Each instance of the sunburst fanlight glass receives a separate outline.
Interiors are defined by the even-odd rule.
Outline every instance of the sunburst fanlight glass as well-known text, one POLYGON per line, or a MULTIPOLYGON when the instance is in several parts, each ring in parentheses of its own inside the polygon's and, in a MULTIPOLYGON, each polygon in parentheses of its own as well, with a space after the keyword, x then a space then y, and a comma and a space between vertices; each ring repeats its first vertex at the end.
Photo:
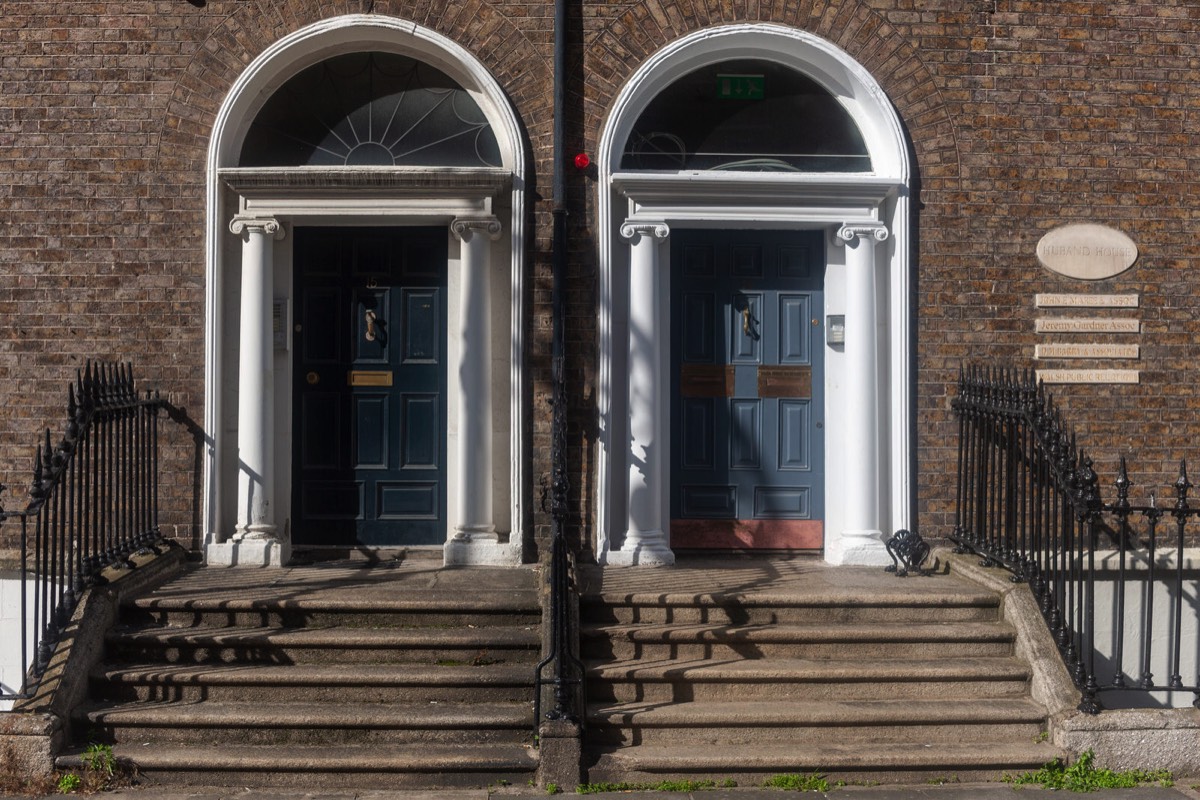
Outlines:
POLYGON ((502 165, 497 140, 481 109, 469 93, 447 75, 427 64, 404 56, 380 52, 342 54, 305 69, 286 82, 265 104, 253 122, 244 143, 239 163, 243 167, 286 166, 444 166, 493 167, 502 165))
POLYGON ((870 172, 871 160, 864 141, 854 121, 837 99, 813 80, 781 64, 759 59, 739 59, 708 65, 683 76, 654 98, 636 121, 622 155, 621 168, 636 170, 713 170, 738 171, 870 172))

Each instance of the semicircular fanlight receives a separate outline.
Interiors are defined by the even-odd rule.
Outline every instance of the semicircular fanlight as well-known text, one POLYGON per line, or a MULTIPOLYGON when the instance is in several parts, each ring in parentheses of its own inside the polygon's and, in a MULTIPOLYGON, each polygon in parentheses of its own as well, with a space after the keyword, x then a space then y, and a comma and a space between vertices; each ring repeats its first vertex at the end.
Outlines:
POLYGON ((380 51, 339 55, 312 66, 292 77, 268 99, 250 126, 238 164, 244 167, 281 166, 440 166, 492 167, 502 165, 497 140, 480 107, 468 91, 435 67, 405 56, 380 51))
POLYGON ((834 96, 810 78, 784 65, 760 59, 739 59, 707 65, 679 78, 650 102, 635 123, 623 150, 620 168, 638 170, 804 171, 809 172, 869 172, 872 164, 864 140, 849 113, 834 96))

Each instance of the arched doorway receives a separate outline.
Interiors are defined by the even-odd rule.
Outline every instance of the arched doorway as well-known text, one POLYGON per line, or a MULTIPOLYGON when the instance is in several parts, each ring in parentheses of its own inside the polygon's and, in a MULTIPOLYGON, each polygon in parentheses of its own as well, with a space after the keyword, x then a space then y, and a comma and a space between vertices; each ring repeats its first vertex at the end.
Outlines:
POLYGON ((774 25, 752 24, 706 29, 674 42, 641 66, 619 94, 603 131, 599 156, 601 253, 601 341, 598 553, 609 564, 671 564, 675 548, 821 549, 831 563, 887 564, 883 533, 908 525, 909 518, 909 156, 898 118, 877 83, 845 51, 809 33, 774 25))
POLYGON ((287 562, 291 547, 442 547, 448 563, 518 563, 521 559, 526 475, 522 456, 524 152, 515 116, 494 80, 475 58, 445 37, 402 20, 372 14, 329 19, 289 35, 260 55, 235 83, 218 114, 209 153, 206 427, 213 434, 206 480, 206 552, 209 563, 274 564, 287 562))

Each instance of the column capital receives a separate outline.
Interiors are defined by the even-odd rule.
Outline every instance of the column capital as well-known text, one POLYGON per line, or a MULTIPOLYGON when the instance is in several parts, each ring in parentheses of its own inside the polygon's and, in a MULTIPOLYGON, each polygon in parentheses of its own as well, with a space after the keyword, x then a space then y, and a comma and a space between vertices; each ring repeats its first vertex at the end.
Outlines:
POLYGON ((635 245, 639 237, 652 237, 660 241, 665 239, 669 236, 670 228, 665 222, 654 222, 634 221, 630 220, 623 223, 620 227, 620 234, 623 238, 628 239, 635 245))
POLYGON ((272 217, 242 216, 235 216, 230 223, 229 228, 232 233, 239 236, 249 232, 259 233, 271 236, 277 240, 282 239, 285 233, 282 224, 276 219, 272 217))
POLYGON ((882 223, 845 223, 836 233, 835 240, 837 244, 846 245, 860 238, 871 237, 877 242, 884 242, 889 236, 889 229, 882 223))
POLYGON ((498 240, 503 226, 495 216, 481 216, 479 217, 457 217, 452 222, 450 228, 455 237, 462 241, 468 241, 475 233, 482 232, 492 241, 498 240))

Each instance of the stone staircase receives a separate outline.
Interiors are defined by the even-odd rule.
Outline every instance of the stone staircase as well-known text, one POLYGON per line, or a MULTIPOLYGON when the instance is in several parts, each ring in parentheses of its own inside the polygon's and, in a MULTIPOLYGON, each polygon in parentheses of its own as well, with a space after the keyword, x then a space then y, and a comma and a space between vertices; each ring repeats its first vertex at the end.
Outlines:
POLYGON ((760 582, 733 569, 698 571, 690 577, 658 570, 658 581, 638 586, 638 575, 594 577, 582 600, 582 654, 588 669, 588 710, 584 761, 590 781, 658 781, 669 778, 732 778, 742 786, 756 785, 772 774, 816 772, 849 782, 995 779, 1000 772, 1036 769, 1059 754, 1042 740, 1047 714, 1029 695, 1030 667, 1014 656, 1014 630, 999 618, 999 596, 945 576, 902 579, 839 567, 833 585, 816 578, 805 581, 802 566, 791 581, 776 573, 760 582))
POLYGON ((539 655, 540 612, 533 570, 441 569, 440 565, 368 568, 352 565, 256 571, 201 568, 121 608, 120 624, 107 637, 105 659, 90 675, 90 703, 75 714, 74 729, 93 741, 111 742, 118 757, 134 764, 145 781, 212 785, 374 788, 478 786, 505 782, 525 784, 535 773, 538 758, 531 745, 533 667, 539 655))

